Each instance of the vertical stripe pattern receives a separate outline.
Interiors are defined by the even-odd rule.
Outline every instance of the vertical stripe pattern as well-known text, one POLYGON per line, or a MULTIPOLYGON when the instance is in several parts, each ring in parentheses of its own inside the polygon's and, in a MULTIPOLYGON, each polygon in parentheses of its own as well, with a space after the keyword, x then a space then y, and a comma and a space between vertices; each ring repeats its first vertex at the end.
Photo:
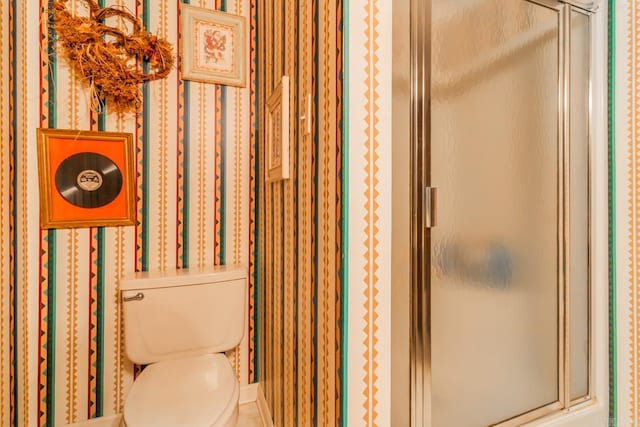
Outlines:
POLYGON ((257 381, 258 375, 256 355, 259 350, 257 349, 258 343, 257 337, 259 292, 258 281, 258 238, 257 227, 258 203, 258 142, 257 137, 258 133, 257 126, 258 116, 257 105, 258 99, 257 76, 258 72, 257 65, 258 38, 257 33, 257 5, 252 1, 250 17, 250 101, 250 139, 251 143, 250 154, 249 211, 249 294, 255 296, 249 300, 249 384, 257 381))
POLYGON ((366 135, 365 146, 366 151, 364 160, 365 168, 365 233, 366 237, 365 270, 365 327, 364 332, 366 337, 365 350, 362 356, 364 361, 364 375, 365 388, 363 393, 365 397, 363 419, 366 425, 371 426, 378 425, 376 408, 378 391, 376 381, 377 359, 377 327, 374 317, 378 304, 376 289, 378 282, 378 258, 377 245, 379 228, 374 208, 378 203, 377 158, 378 140, 377 136, 378 116, 378 68, 373 59, 378 36, 375 26, 378 10, 375 0, 369 0, 365 6, 367 23, 365 48, 366 54, 367 66, 365 70, 367 74, 367 90, 365 95, 367 99, 366 135))
MULTIPOLYGON (((8 203, 9 219, 9 263, 8 267, 9 273, 9 328, 10 332, 9 343, 9 399, 9 412, 8 419, 2 419, 7 421, 13 426, 17 425, 17 353, 18 343, 16 323, 17 313, 17 291, 16 293, 18 259, 17 254, 17 237, 16 227, 17 211, 16 195, 18 186, 16 174, 17 152, 16 144, 17 136, 17 82, 16 78, 17 60, 17 49, 15 45, 16 25, 16 0, 12 0, 8 12, 9 19, 8 32, 9 60, 10 64, 9 71, 9 89, 11 93, 9 103, 9 145, 8 149, 9 153, 9 178, 8 200, 3 198, 2 203, 8 203)), ((3 46, 6 41, 3 33, 3 46)), ((2 180, 7 179, 3 173, 2 180)), ((7 366, 7 363, 2 363, 1 366, 7 366)), ((2 395, 8 394, 3 390, 2 395)), ((8 210, 2 209, 3 212, 8 210)))
POLYGON ((268 164, 264 154, 259 156, 260 183, 259 190, 260 294, 264 311, 260 313, 261 338, 260 378, 276 425, 290 426, 333 425, 340 423, 342 371, 339 364, 343 348, 340 340, 341 282, 339 268, 343 255, 341 244, 341 215, 342 185, 339 160, 341 154, 338 118, 342 89, 339 84, 341 28, 337 25, 343 4, 335 0, 324 2, 265 1, 259 3, 259 39, 264 41, 259 57, 260 86, 259 101, 262 133, 258 135, 261 149, 266 146, 267 123, 265 119, 267 103, 284 75, 289 76, 291 82, 289 102, 290 125, 289 134, 289 157, 290 177, 284 181, 266 182, 268 164))
POLYGON ((12 287, 11 268, 12 259, 11 252, 12 241, 11 218, 11 208, 10 189, 11 185, 10 172, 12 154, 11 147, 11 116, 10 101, 13 76, 11 61, 11 50, 9 44, 11 37, 12 25, 10 18, 12 3, 7 1, 0 3, 0 97, 3 101, 0 107, 0 201, 2 208, 0 215, 0 285, 0 349, 0 357, 2 361, 0 365, 0 425, 10 425, 12 391, 11 387, 12 367, 10 362, 12 350, 12 340, 11 313, 12 297, 10 288, 12 287))
MULTIPOLYGON (((16 353, 18 369, 16 373, 18 377, 16 405, 18 409, 16 416, 17 425, 29 425, 31 414, 29 407, 32 403, 29 372, 30 364, 30 357, 33 347, 28 338, 30 329, 29 308, 30 295, 28 284, 31 280, 30 265, 37 264, 37 258, 30 263, 29 243, 31 235, 36 234, 27 227, 34 221, 29 221, 27 196, 28 190, 28 176, 26 167, 29 163, 27 145, 29 124, 27 120, 28 114, 29 85, 24 79, 20 79, 18 86, 18 119, 16 135, 17 157, 16 161, 18 188, 16 196, 18 200, 16 216, 19 217, 17 227, 19 235, 17 244, 18 248, 20 263, 17 268, 18 280, 15 285, 19 307, 16 307, 18 320, 16 333, 19 337, 16 353)), ((18 15, 18 28, 16 32, 16 36, 19 43, 16 47, 17 51, 24 50, 27 40, 28 10, 23 10, 18 15)), ((16 75, 26 75, 28 61, 26 55, 21 55, 17 69, 16 75)))
POLYGON ((617 419, 617 390, 618 386, 617 375, 617 323, 616 302, 617 298, 616 279, 616 182, 616 151, 615 124, 616 86, 615 82, 616 62, 616 43, 615 39, 616 25, 615 0, 608 0, 608 67, 607 74, 608 84, 607 99, 608 115, 608 167, 609 171, 608 184, 609 245, 608 250, 609 254, 609 362, 609 419, 617 419))
MULTIPOLYGON (((312 53, 302 49, 298 51, 298 79, 299 83, 298 98, 299 111, 307 117, 298 130, 297 194, 298 198, 298 248, 297 267, 298 271, 297 284, 297 361, 297 392, 307 398, 298 399, 297 410, 297 420, 300 425, 311 420, 312 414, 312 356, 312 298, 313 292, 312 275, 313 265, 309 262, 314 254, 312 236, 312 212, 313 158, 312 135, 306 130, 311 128, 313 123, 313 115, 308 104, 312 91, 312 53)), ((312 46, 313 21, 312 6, 311 2, 301 1, 299 8, 299 46, 312 46)))
POLYGON ((640 223, 640 165, 638 140, 640 125, 638 113, 640 96, 637 80, 640 76, 640 29, 637 25, 640 18, 640 8, 632 0, 628 5, 629 10, 628 25, 629 43, 628 62, 627 66, 630 83, 628 89, 629 132, 628 137, 629 144, 628 149, 628 174, 630 178, 628 221, 630 226, 630 239, 628 263, 630 278, 630 310, 631 314, 630 321, 631 338, 630 338, 632 354, 631 361, 631 369, 632 377, 630 383, 631 420, 636 421, 640 420, 639 388, 640 384, 638 373, 640 370, 638 352, 640 344, 640 316, 638 311, 640 307, 640 294, 638 290, 640 264, 640 239, 638 235, 640 223))
MULTIPOLYGON (((251 158, 256 155, 256 112, 251 106, 258 86, 227 90, 218 86, 182 81, 176 68, 167 79, 142 85, 144 108, 139 114, 117 114, 108 112, 90 112, 89 89, 63 58, 58 57, 48 23, 51 0, 20 2, 14 0, 0 4, 0 95, 5 102, 0 108, 0 197, 3 209, 0 218, 1 255, 0 338, 2 363, 0 367, 0 426, 63 425, 120 412, 136 371, 125 356, 119 287, 122 276, 140 270, 160 270, 233 262, 256 266, 256 254, 251 236, 252 185, 251 158), (39 227, 39 198, 36 127, 51 127, 129 132, 135 134, 136 226, 130 227, 87 228, 44 230, 39 227)), ((134 12, 152 33, 168 38, 177 51, 179 36, 179 0, 155 4, 147 0, 100 0, 100 5, 114 5, 134 12)), ((244 339, 233 360, 242 384, 254 379, 255 336, 248 332, 254 324, 248 321, 244 339)), ((229 9, 255 23, 255 0, 235 0, 229 9)), ((85 16, 88 12, 84 0, 69 0, 66 5, 72 13, 85 16)), ((249 293, 247 319, 255 320, 254 294, 249 293)), ((109 18, 107 24, 122 28, 123 21, 109 18)), ((246 52, 248 64, 255 61, 254 49, 246 52)), ((214 0, 207 0, 202 6, 215 8, 214 0)), ((253 279, 251 290, 258 289, 253 279)))
POLYGON ((344 138, 349 140, 347 163, 340 166, 348 169, 348 218, 343 218, 345 226, 341 231, 348 242, 345 252, 348 257, 348 299, 347 318, 343 319, 348 329, 348 348, 344 350, 346 364, 343 371, 348 384, 345 408, 349 412, 341 414, 343 425, 363 425, 367 426, 388 425, 393 422, 390 417, 390 323, 391 277, 390 273, 391 187, 391 62, 384 59, 393 57, 391 46, 391 3, 377 0, 368 0, 363 2, 349 2, 344 27, 348 29, 348 38, 344 41, 349 53, 346 91, 349 108, 343 119, 349 118, 344 138))

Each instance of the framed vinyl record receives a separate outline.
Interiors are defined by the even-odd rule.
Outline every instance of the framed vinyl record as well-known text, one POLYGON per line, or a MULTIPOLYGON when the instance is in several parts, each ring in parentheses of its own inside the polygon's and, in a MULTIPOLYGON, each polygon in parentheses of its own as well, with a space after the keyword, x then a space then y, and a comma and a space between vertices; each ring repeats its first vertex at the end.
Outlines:
POLYGON ((129 133, 103 132, 49 129, 37 129, 40 194, 40 220, 42 228, 69 228, 103 226, 133 225, 135 221, 133 156, 133 136, 129 133))

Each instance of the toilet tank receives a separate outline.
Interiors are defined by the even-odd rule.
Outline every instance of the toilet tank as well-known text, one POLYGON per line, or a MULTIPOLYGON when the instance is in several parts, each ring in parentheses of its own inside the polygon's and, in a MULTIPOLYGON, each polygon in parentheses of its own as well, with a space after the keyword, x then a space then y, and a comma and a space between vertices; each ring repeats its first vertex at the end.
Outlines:
POLYGON ((185 269, 167 272, 142 272, 123 277, 120 283, 125 343, 125 351, 129 359, 136 364, 147 364, 164 360, 226 351, 239 345, 244 332, 246 303, 246 270, 239 266, 221 266, 202 269, 185 269))

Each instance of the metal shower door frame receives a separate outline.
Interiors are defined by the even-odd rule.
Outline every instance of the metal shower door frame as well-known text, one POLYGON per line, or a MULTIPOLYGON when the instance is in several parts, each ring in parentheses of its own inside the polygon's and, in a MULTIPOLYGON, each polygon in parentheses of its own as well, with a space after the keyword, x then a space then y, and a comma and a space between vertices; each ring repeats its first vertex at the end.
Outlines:
MULTIPOLYGON (((411 244, 412 251, 411 270, 411 325, 410 338, 411 426, 416 427, 431 427, 431 285, 430 281, 431 229, 427 223, 432 214, 432 207, 426 198, 425 188, 432 188, 431 175, 430 137, 431 127, 431 97, 430 93, 431 75, 431 62, 432 0, 410 0, 411 18, 411 61, 410 65, 411 83, 411 244)), ((570 226, 566 208, 569 202, 568 186, 569 156, 569 113, 570 65, 567 53, 570 49, 571 11, 589 14, 597 9, 597 1, 590 10, 576 7, 576 1, 544 0, 522 0, 555 10, 559 13, 559 53, 558 98, 559 112, 558 139, 559 159, 558 170, 562 178, 559 183, 559 222, 558 226, 560 266, 558 274, 559 280, 559 400, 553 403, 496 424, 495 427, 512 427, 571 409, 578 409, 592 404, 593 367, 589 366, 589 397, 571 402, 569 387, 570 359, 569 313, 568 306, 570 288, 567 282, 568 270, 564 239, 565 231, 570 226)), ((589 77, 589 87, 593 87, 591 71, 589 77)), ((592 344, 589 358, 591 364, 593 349, 592 344)), ((590 280, 590 292, 594 283, 590 280)))

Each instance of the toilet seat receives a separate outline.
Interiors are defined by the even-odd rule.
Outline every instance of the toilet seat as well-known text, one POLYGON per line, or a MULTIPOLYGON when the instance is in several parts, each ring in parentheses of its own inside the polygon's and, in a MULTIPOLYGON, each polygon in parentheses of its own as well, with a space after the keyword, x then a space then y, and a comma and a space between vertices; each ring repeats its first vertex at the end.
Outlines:
POLYGON ((133 384, 124 404, 124 422, 127 427, 223 427, 235 425, 238 412, 239 387, 238 381, 228 360, 223 354, 212 354, 196 357, 163 361, 147 366, 133 384))

